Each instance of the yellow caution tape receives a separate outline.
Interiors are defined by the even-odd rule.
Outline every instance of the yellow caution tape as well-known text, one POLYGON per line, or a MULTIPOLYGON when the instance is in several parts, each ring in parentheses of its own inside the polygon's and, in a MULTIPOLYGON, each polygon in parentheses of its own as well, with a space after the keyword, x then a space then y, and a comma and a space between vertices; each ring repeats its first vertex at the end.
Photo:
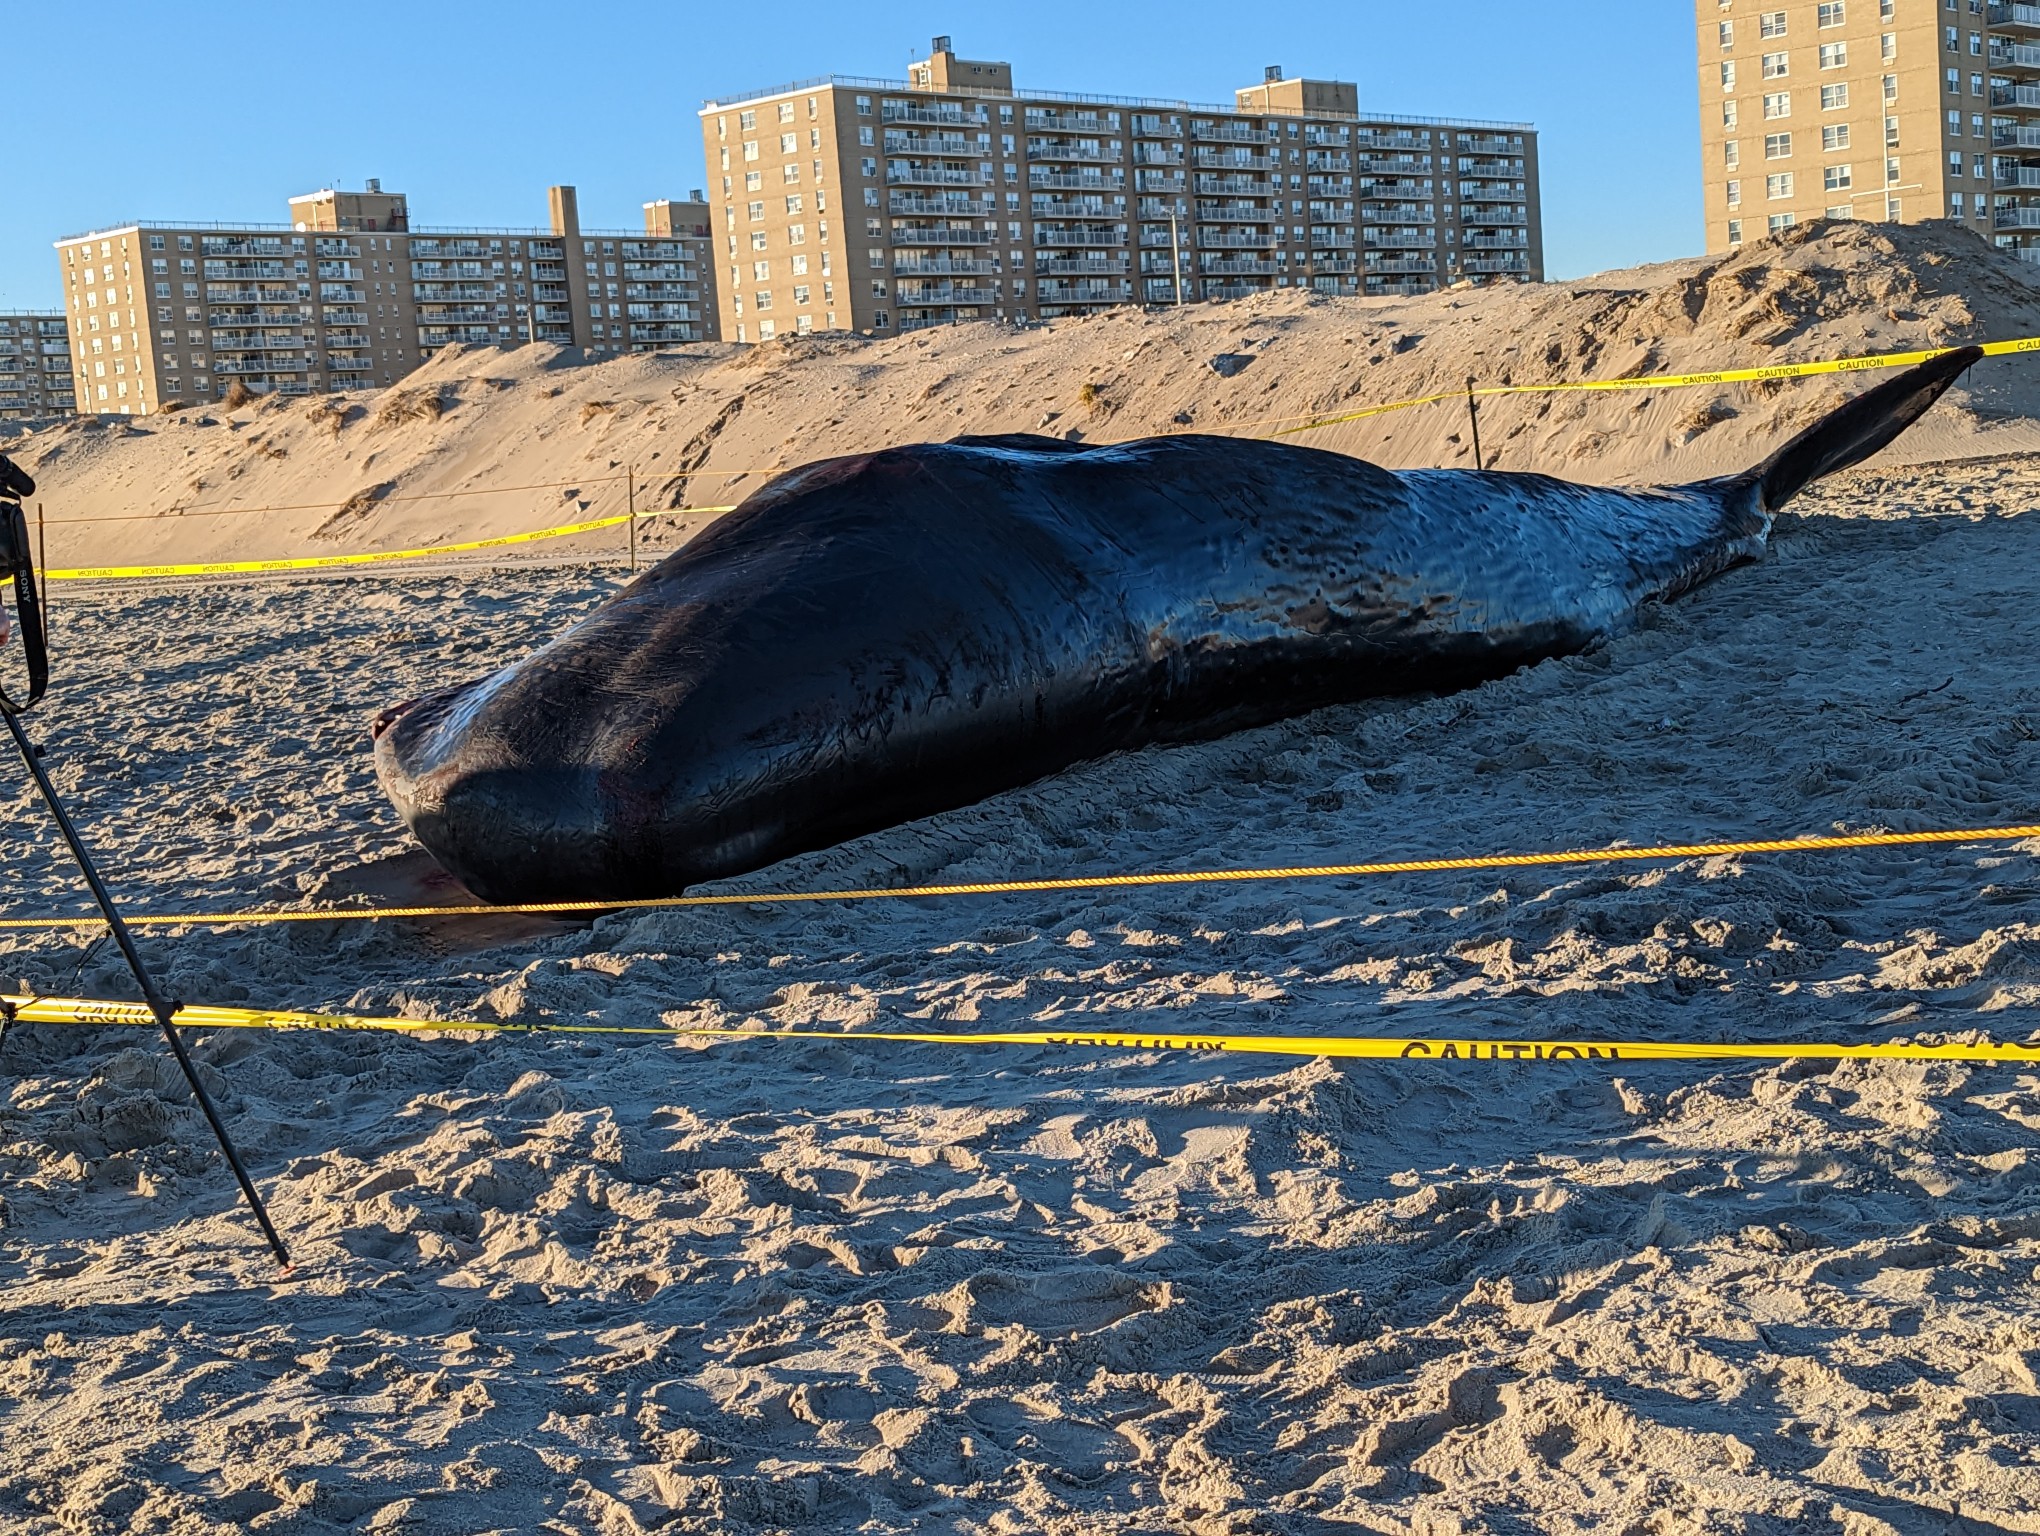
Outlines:
MULTIPOLYGON (((44 580, 131 579, 290 571, 353 566, 490 549, 565 537, 620 526, 633 520, 633 514, 625 513, 575 524, 486 539, 402 550, 285 559, 119 567, 62 568, 42 571, 44 580)), ((635 520, 689 513, 728 512, 732 506, 663 509, 635 514, 635 520)))
MULTIPOLYGON (((184 1005, 172 1017, 177 1027, 197 1029, 294 1029, 495 1035, 606 1034, 711 1041, 793 1040, 847 1044, 866 1042, 961 1046, 1052 1046, 1134 1051, 1179 1051, 1343 1058, 1449 1061, 1639 1061, 1865 1059, 2040 1065, 2040 1042, 1993 1041, 1836 1043, 1554 1040, 1430 1037, 1368 1037, 1089 1030, 951 1032, 927 1031, 833 1031, 606 1025, 597 1023, 430 1020, 184 1005)), ((3 996, 0 1003, 20 1023, 155 1027, 155 1017, 143 1003, 74 998, 3 996)))
MULTIPOLYGON (((354 920, 568 914, 597 915, 611 912, 675 908, 946 897, 1011 893, 1062 892, 1204 883, 1334 878, 1569 865, 1608 862, 1677 860, 1769 853, 1792 853, 1935 844, 2006 842, 2040 838, 2040 824, 1991 827, 1540 852, 1329 865, 1114 874, 896 887, 784 892, 743 892, 597 902, 573 901, 495 905, 377 907, 168 914, 122 914, 130 926, 233 926, 354 920)), ((100 916, 0 918, 0 929, 92 928, 104 924, 100 916)))
MULTIPOLYGON (((1270 435, 1278 438, 1423 405, 1474 398, 1535 393, 1640 390, 1790 379, 1915 365, 1960 349, 1956 346, 1801 363, 1781 364, 1675 375, 1635 376, 1616 379, 1484 386, 1442 392, 1381 404, 1333 416, 1314 416, 1297 425, 1282 427, 1270 435)), ((2040 351, 2040 336, 1984 343, 1981 349, 1987 357, 2040 351)))

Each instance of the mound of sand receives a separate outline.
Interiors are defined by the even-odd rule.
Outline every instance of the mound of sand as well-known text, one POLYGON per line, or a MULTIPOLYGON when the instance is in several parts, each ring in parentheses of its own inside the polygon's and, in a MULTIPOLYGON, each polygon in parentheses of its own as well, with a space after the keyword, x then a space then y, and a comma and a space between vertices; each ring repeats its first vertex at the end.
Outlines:
MULTIPOLYGON (((640 507, 714 506, 739 500, 773 472, 815 458, 967 433, 1037 431, 1101 442, 1164 432, 1256 433, 1312 415, 1483 383, 1532 383, 1702 371, 2040 334, 2040 294, 2020 264, 1955 226, 1813 223, 1723 258, 1690 259, 1560 284, 1451 292, 1406 300, 1336 299, 1296 292, 1174 311, 1119 310, 1024 330, 988 323, 884 339, 789 339, 756 347, 702 346, 593 364, 558 348, 451 350, 388 391, 133 419, 82 420, 12 440, 9 448, 42 482, 54 565, 258 558, 404 547, 524 531, 622 512, 634 470, 640 507)), ((1799 382, 1600 395, 1506 397, 1482 406, 1482 439, 1489 465, 1612 483, 1687 479, 1743 466, 1863 385, 1853 376, 1799 382)), ((2018 357, 1984 364, 1893 451, 1909 462, 2040 448, 2040 362, 2018 357)), ((1457 405, 1417 409, 1323 430, 1296 440, 1398 466, 1471 464, 1466 415, 1457 405)), ((674 517, 647 529, 652 547, 668 547, 701 520, 674 517)), ((616 551, 623 537, 613 530, 548 552, 616 551)))

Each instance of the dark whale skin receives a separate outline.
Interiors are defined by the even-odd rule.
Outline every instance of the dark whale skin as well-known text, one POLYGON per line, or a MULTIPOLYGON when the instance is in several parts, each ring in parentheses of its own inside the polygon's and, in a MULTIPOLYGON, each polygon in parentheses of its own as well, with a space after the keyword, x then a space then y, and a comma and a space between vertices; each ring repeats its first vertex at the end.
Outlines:
POLYGON ((1633 625, 1640 608, 1762 554, 1773 511, 1800 483, 1882 446, 1946 386, 1913 374, 1882 416, 1855 401, 1748 474, 1681 487, 1615 491, 1532 474, 1385 470, 1347 456, 1264 441, 1182 435, 1091 448, 1033 437, 969 438, 823 461, 783 475, 548 645, 491 676, 436 692, 379 720, 374 760, 383 786, 420 842, 475 894, 494 903, 653 898, 988 796, 1118 749, 1212 737, 1337 702, 1463 686, 1592 645, 1633 625))

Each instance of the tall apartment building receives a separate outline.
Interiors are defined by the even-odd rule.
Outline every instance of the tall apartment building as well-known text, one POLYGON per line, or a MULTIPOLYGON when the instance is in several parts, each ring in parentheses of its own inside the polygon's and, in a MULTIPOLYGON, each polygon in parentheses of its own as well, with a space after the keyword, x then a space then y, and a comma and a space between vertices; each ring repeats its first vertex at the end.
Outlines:
POLYGON ((2028 259, 2040 261, 2040 5, 2001 0, 1695 0, 1699 37, 1703 171, 1708 250, 1715 253, 1821 215, 1889 220, 1956 219, 2028 259))
POLYGON ((69 414, 74 405, 71 357, 65 316, 61 310, 0 313, 0 419, 34 419, 69 414))
POLYGON ((717 330, 708 206, 700 199, 646 203, 643 232, 580 229, 574 187, 553 187, 549 230, 413 227, 407 199, 370 181, 363 192, 324 190, 290 200, 291 223, 281 226, 135 222, 57 241, 79 409, 135 415, 225 395, 237 381, 253 391, 298 395, 391 384, 446 345, 551 342, 583 347, 596 357, 716 338, 717 330))
POLYGON ((1009 63, 960 59, 941 36, 904 82, 833 76, 706 104, 701 114, 721 268, 722 335, 740 341, 813 330, 902 331, 974 318, 1051 318, 1109 305, 1231 298, 1285 287, 1368 295, 1423 292, 1453 281, 1540 281, 1543 272, 1535 131, 1525 124, 1362 116, 1353 84, 1282 78, 1278 69, 1227 105, 1016 90, 1009 63))

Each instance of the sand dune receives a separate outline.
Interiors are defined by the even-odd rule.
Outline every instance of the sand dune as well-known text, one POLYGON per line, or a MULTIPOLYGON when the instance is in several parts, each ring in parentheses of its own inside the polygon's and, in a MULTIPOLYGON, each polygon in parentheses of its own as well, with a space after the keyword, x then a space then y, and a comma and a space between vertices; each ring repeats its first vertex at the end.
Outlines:
MULTIPOLYGON (((2040 846, 1945 847, 1583 869, 1003 897, 859 907, 734 907, 609 918, 592 926, 463 945, 447 921, 154 935, 146 942, 177 997, 453 1017, 840 1030, 842 1043, 667 1044, 324 1035, 200 1035, 194 1043, 298 1251, 297 1278, 279 1282, 159 1048, 137 1032, 17 1027, 5 1044, 0 1512, 24 1531, 2040 1531, 2040 1212, 2035 1210, 2040 1072, 1851 1062, 1754 1069, 1282 1062, 859 1042, 857 1029, 1124 1025, 1245 1031, 1750 1039, 1943 1038, 2032 1032, 2040 992, 2040 846)), ((1338 709, 1206 745, 1119 755, 1006 796, 790 862, 754 878, 784 888, 2029 821, 2040 801, 2040 467, 2028 460, 1860 471, 1819 488, 1783 519, 1770 557, 1654 614, 1637 634, 1454 697, 1338 709)), ((87 827, 139 908, 319 901, 401 880, 416 858, 370 774, 365 725, 390 700, 521 653, 614 589, 615 567, 67 589, 55 609, 60 688, 35 718, 87 827)), ((443 488, 481 470, 487 412, 531 411, 490 472, 542 477, 551 454, 648 450, 696 427, 669 388, 731 391, 745 368, 785 402, 746 404, 709 452, 789 455, 849 446, 850 422, 789 437, 856 366, 870 400, 894 401, 900 367, 974 357, 988 397, 966 419, 901 414, 899 436, 1032 422, 1053 389, 1067 414, 1077 376, 997 359, 1091 336, 1175 346, 1169 386, 1221 391, 1180 360, 1257 341, 1234 385, 1290 353, 1262 410, 1308 403, 1342 309, 1292 302, 800 352, 556 368, 496 390, 456 368, 510 369, 495 357, 442 365, 461 403, 436 420, 320 436, 317 456, 381 475, 375 432, 407 445, 403 483, 443 488), (573 391, 599 387, 620 403, 582 423, 573 391)), ((1982 252, 1940 263, 1906 230, 1843 229, 1772 254, 1875 275, 1898 257, 1949 284, 1904 300, 1906 319, 1808 318, 1780 350, 1951 337, 2040 319, 1982 252)), ((153 437, 68 430, 44 469, 54 496, 143 496, 167 453, 232 429, 166 423, 153 437)), ((18 775, 6 778, 0 915, 77 909, 77 893, 18 775)), ((67 936, 0 931, 0 979, 40 990, 128 996, 116 959, 67 936)), ((300 494, 313 452, 302 406, 252 411, 240 432, 307 434, 250 466, 263 495, 300 494)), ((2009 364, 1940 409, 1953 443, 2022 385, 2009 364)), ((1789 426, 1752 408, 1705 433, 1737 461, 1789 426)), ((411 537, 428 514, 386 504, 374 536, 411 537)), ((1508 452, 1559 449, 1561 424, 1526 425, 1508 452)), ((1526 291, 1501 305, 1567 307, 1617 299, 1526 291)), ((1624 449, 1623 473, 1651 474, 1669 442, 1624 449)), ((1428 340, 1474 303, 1424 311, 1428 340)))
MULTIPOLYGON (((1310 416, 1484 383, 1528 383, 1692 372, 2040 334, 2040 294, 2016 262, 1957 228, 1816 224, 1726 258, 1696 259, 1554 285, 1452 292, 1411 300, 1338 300, 1299 293, 1153 313, 1125 310, 1023 330, 988 323, 886 339, 791 339, 753 348, 702 346, 590 365, 555 347, 450 351, 389 391, 133 420, 95 418, 13 440, 7 450, 42 480, 53 565, 203 561, 410 547, 556 526, 623 511, 633 468, 641 507, 715 506, 740 500, 774 471, 819 457, 974 432, 1042 431, 1100 442, 1170 431, 1263 433, 1310 416)), ((1483 407, 1482 444, 1490 465, 1615 483, 1689 478, 1743 467, 1858 387, 1852 378, 1790 384, 1496 399, 1483 407)), ((2022 358, 1987 364, 1896 449, 1897 463, 2040 448, 2040 379, 2022 358)), ((1299 441, 1397 466, 1472 464, 1466 412, 1444 405, 1328 428, 1299 441)), ((646 528, 651 548, 669 548, 700 520, 680 518, 646 528)), ((623 535, 607 530, 555 551, 615 551, 623 535)))

